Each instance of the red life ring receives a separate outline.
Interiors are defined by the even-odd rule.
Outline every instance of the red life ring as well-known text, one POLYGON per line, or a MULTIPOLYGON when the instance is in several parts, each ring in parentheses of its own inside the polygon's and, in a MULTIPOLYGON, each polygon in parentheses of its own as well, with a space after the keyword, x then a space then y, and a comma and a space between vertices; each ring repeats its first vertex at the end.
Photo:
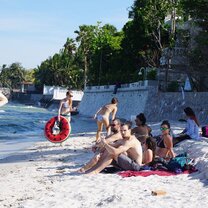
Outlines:
POLYGON ((54 125, 58 118, 57 119, 57 116, 52 118, 46 123, 44 131, 45 135, 46 138, 51 142, 56 143, 60 143, 66 140, 68 137, 70 133, 71 129, 70 125, 68 121, 65 117, 61 116, 60 119, 60 133, 55 135, 54 133, 53 135, 53 129, 54 125))

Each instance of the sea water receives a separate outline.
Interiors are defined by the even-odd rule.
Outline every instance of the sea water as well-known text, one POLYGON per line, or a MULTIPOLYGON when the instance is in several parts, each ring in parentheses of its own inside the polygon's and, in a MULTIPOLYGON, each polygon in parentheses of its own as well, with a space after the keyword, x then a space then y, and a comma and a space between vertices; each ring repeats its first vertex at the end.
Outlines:
MULTIPOLYGON (((0 159, 25 149, 31 146, 36 142, 41 141, 47 141, 44 135, 44 128, 47 121, 52 117, 57 116, 58 109, 52 109, 48 110, 44 108, 41 108, 32 106, 28 106, 20 104, 10 103, 0 108, 0 159)), ((70 135, 79 133, 84 134, 87 132, 92 132, 96 131, 96 122, 89 118, 83 117, 79 115, 72 117, 71 126, 72 131, 70 135)))

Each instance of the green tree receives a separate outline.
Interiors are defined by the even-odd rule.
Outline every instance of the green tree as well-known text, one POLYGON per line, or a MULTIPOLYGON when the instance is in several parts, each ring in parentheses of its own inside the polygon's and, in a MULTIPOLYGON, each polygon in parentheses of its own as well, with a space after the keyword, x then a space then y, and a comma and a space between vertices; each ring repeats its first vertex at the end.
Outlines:
POLYGON ((83 77, 78 64, 78 59, 76 55, 76 49, 77 51, 76 45, 73 39, 67 38, 67 40, 60 52, 53 55, 53 56, 42 62, 40 66, 36 69, 34 74, 35 76, 35 82, 36 86, 40 91, 43 87, 43 85, 53 85, 58 86, 69 87, 79 89, 81 89, 83 83, 80 79, 80 77, 82 78, 83 77))
POLYGON ((23 70, 24 77, 24 81, 29 82, 30 82, 34 83, 35 79, 34 72, 35 74, 35 70, 33 69, 29 69, 31 70, 23 70))
POLYGON ((7 65, 3 65, 0 76, 0 81, 2 86, 4 87, 8 87, 12 89, 21 87, 20 86, 22 81, 24 81, 24 69, 21 65, 20 63, 14 63, 7 67, 5 66, 7 65))
POLYGON ((78 51, 79 54, 80 52, 80 57, 83 57, 83 61, 84 75, 84 88, 87 84, 88 80, 88 75, 89 65, 91 58, 92 51, 94 50, 95 40, 95 36, 97 28, 96 26, 90 25, 81 25, 80 27, 79 25, 79 30, 74 31, 77 35, 76 40, 79 44, 78 51))
POLYGON ((194 86, 196 90, 201 91, 207 91, 208 89, 208 83, 207 85, 208 78, 207 73, 208 75, 208 61, 207 57, 208 51, 208 1, 206 0, 181 0, 181 4, 183 8, 184 12, 184 16, 188 16, 192 18, 189 21, 191 24, 190 30, 195 30, 195 34, 191 37, 192 43, 194 38, 196 44, 190 44, 188 50, 189 48, 189 63, 190 65, 188 69, 189 78, 191 79, 194 86), (198 31, 197 35, 196 31, 198 31))

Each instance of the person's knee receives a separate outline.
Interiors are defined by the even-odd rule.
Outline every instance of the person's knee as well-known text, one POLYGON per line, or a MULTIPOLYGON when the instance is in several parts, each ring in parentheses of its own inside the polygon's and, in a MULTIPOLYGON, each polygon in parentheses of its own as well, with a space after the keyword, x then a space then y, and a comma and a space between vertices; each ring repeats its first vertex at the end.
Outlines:
POLYGON ((101 132, 100 128, 99 130, 98 128, 97 133, 100 134, 101 132))
POLYGON ((100 159, 101 155, 99 154, 97 155, 96 155, 94 159, 97 161, 100 159))
POLYGON ((112 154, 112 158, 113 160, 118 161, 118 155, 114 154, 112 154))

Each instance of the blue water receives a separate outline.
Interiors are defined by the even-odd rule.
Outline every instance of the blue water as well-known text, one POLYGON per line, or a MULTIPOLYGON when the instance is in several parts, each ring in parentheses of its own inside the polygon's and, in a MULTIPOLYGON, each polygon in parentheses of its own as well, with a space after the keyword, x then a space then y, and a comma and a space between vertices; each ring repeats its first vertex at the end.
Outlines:
MULTIPOLYGON (((35 107, 18 104, 8 104, 0 108, 0 158, 3 158, 16 152, 24 149, 30 146, 35 142, 40 141, 46 141, 44 134, 44 127, 47 121, 52 117, 57 115, 57 109, 49 110, 42 108, 35 107)), ((71 124, 72 130, 71 134, 81 133, 92 132, 96 131, 96 126, 95 121, 89 118, 82 117, 78 115, 72 117, 72 120, 71 124)))

